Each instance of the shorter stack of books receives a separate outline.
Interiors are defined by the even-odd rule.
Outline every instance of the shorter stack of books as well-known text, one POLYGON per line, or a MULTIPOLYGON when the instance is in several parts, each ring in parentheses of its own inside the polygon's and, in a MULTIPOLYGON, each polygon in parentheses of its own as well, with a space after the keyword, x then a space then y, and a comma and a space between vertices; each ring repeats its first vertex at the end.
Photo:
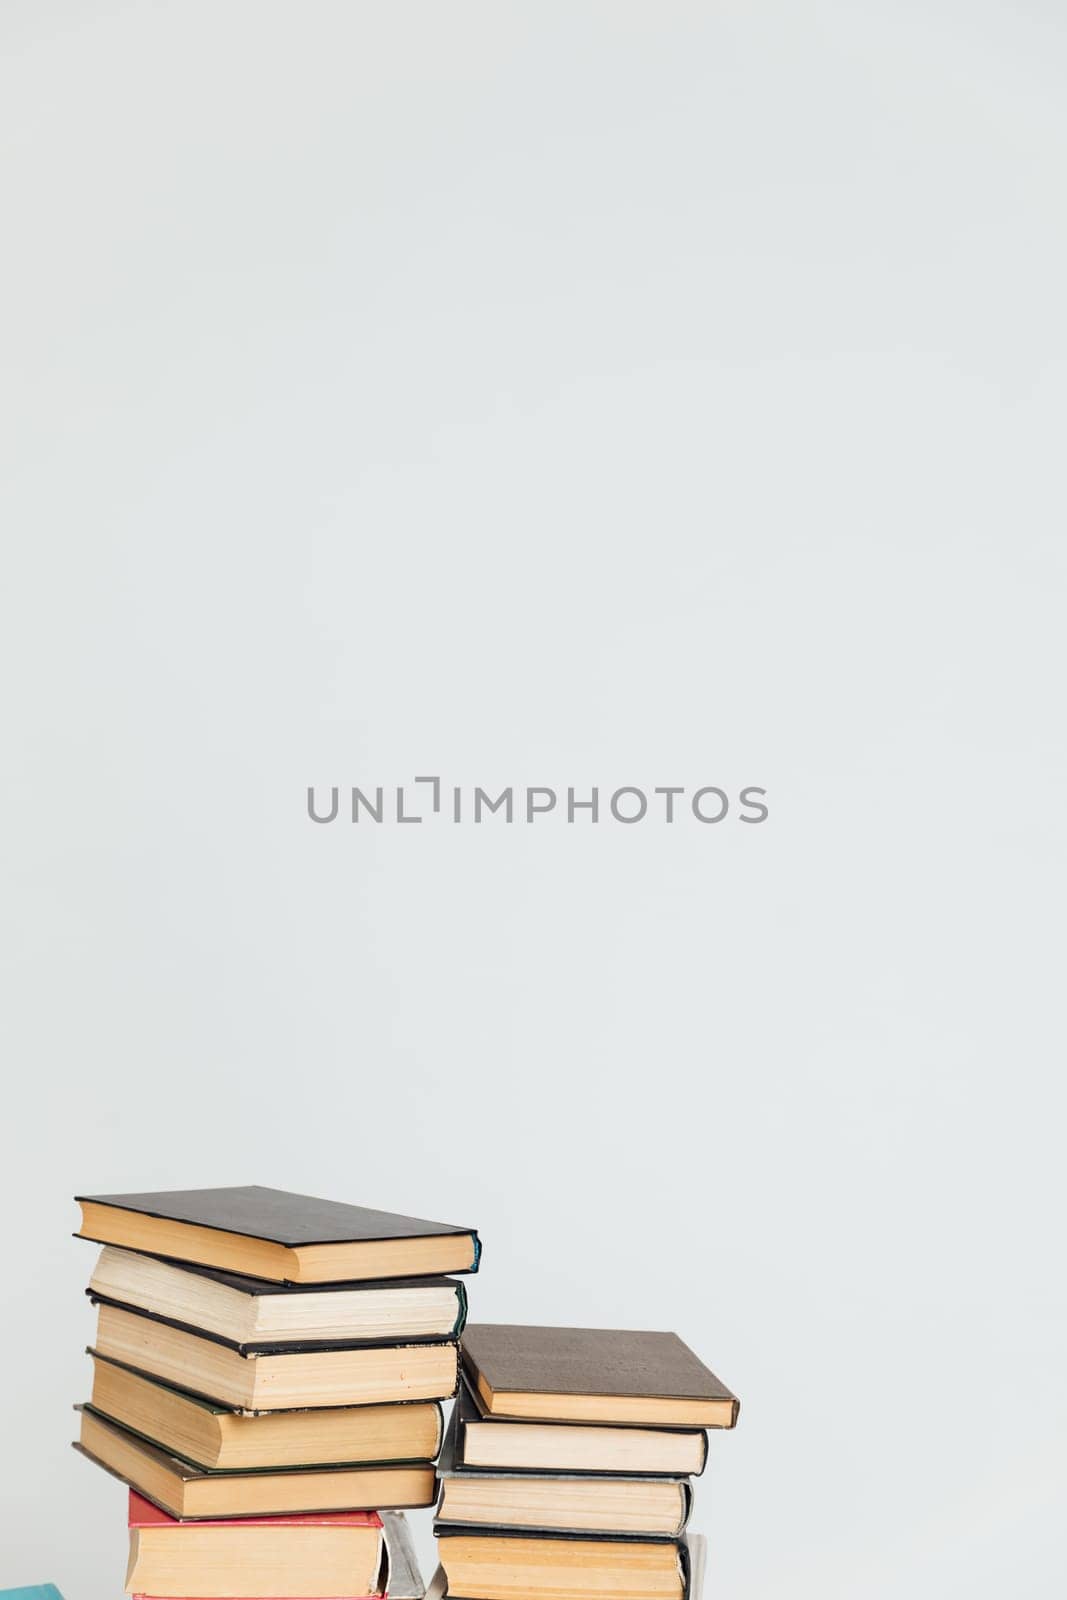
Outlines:
POLYGON ((355 1597, 422 1592, 404 1519, 381 1510, 432 1505, 437 1487, 433 1464, 442 1439, 442 1401, 456 1392, 459 1336, 467 1313, 463 1284, 440 1273, 476 1271, 480 1247, 474 1231, 258 1187, 83 1198, 81 1236, 104 1244, 87 1290, 98 1309, 91 1399, 82 1406, 79 1451, 130 1485, 128 1593, 165 1597, 355 1597))
POLYGON ((694 1595, 702 1551, 685 1533, 692 1505, 692 1477, 703 1471, 707 1456, 707 1428, 733 1428, 739 1402, 675 1334, 483 1324, 467 1327, 461 1348, 465 1379, 438 1466, 441 1488, 435 1530, 447 1593, 468 1600, 535 1600, 566 1595, 568 1600, 683 1600, 694 1595))

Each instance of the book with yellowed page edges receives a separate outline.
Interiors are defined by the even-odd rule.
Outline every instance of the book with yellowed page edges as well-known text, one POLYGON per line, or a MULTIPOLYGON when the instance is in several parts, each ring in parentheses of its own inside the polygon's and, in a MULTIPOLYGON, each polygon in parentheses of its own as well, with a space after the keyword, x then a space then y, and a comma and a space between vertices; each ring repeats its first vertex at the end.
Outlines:
POLYGON ((476 1230, 253 1185, 238 1187, 159 1192, 75 1196, 83 1211, 80 1238, 283 1283, 302 1284, 431 1276, 477 1271, 480 1246, 476 1230))
POLYGON ((740 1402, 675 1333, 664 1332, 490 1324, 468 1325, 463 1338, 463 1362, 472 1388, 486 1416, 525 1420, 626 1424, 689 1428, 732 1428, 736 1423, 740 1402))
POLYGON ((266 1467, 300 1467, 312 1465, 427 1462, 437 1457, 442 1435, 442 1409, 437 1402, 308 1408, 276 1412, 248 1413, 212 1402, 95 1354, 90 1406, 96 1413, 191 1463, 212 1470, 254 1470, 266 1467))
POLYGON ((424 1341, 458 1338, 466 1321, 467 1297, 462 1281, 435 1277, 321 1285, 287 1285, 188 1263, 181 1264, 107 1245, 97 1261, 86 1293, 95 1300, 125 1306, 179 1326, 225 1338, 244 1352, 280 1344, 327 1345, 339 1342, 424 1341))
POLYGON ((134 1492, 129 1495, 129 1558, 126 1577, 126 1592, 203 1600, 246 1593, 251 1596, 281 1595, 293 1600, 324 1596, 376 1596, 384 1591, 385 1556, 382 1520, 375 1512, 356 1510, 285 1517, 208 1521, 191 1527, 181 1524, 134 1492))
MULTIPOLYGON (((689 1558, 689 1581, 688 1600, 703 1600, 703 1584, 706 1562, 706 1539, 704 1535, 690 1534, 687 1539, 689 1558)), ((448 1592, 446 1576, 443 1567, 438 1566, 425 1590, 425 1600, 444 1600, 448 1592)), ((451 1600, 459 1600, 458 1593, 451 1591, 451 1600)))
POLYGON ((458 1357, 456 1343, 357 1345, 303 1348, 282 1345, 244 1354, 234 1344, 215 1335, 196 1333, 154 1319, 139 1311, 103 1303, 99 1305, 94 1352, 226 1406, 249 1411, 272 1411, 317 1406, 343 1406, 446 1399, 454 1394, 458 1379, 458 1357))
POLYGON ((456 1466, 466 1470, 506 1470, 546 1472, 691 1476, 703 1473, 708 1453, 708 1435, 702 1430, 638 1426, 520 1421, 490 1417, 484 1410, 466 1378, 461 1383, 456 1402, 456 1466))
POLYGON ((692 1490, 688 1478, 661 1474, 649 1477, 518 1471, 466 1470, 457 1464, 454 1448, 459 1417, 454 1412, 437 1465, 440 1492, 436 1514, 438 1524, 483 1525, 520 1530, 525 1528, 678 1539, 686 1526, 692 1506, 692 1490))
POLYGON ((517 1532, 488 1527, 457 1527, 437 1522, 434 1526, 440 1562, 446 1577, 448 1594, 476 1600, 595 1600, 690 1600, 690 1553, 687 1541, 613 1537, 530 1529, 517 1532))
POLYGON ((346 1510, 431 1506, 435 1496, 435 1477, 433 1464, 269 1468, 247 1471, 214 1471, 193 1466, 82 1406, 80 1436, 74 1447, 179 1521, 285 1515, 346 1510))

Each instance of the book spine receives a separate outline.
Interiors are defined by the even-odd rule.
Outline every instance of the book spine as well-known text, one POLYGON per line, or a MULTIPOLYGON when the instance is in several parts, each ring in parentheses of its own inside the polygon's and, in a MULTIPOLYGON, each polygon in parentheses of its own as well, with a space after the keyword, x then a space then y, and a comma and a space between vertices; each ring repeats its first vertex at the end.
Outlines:
POLYGON ((468 1299, 465 1286, 461 1281, 457 1281, 455 1285, 457 1304, 457 1315, 450 1337, 458 1340, 466 1325, 468 1314, 468 1299))

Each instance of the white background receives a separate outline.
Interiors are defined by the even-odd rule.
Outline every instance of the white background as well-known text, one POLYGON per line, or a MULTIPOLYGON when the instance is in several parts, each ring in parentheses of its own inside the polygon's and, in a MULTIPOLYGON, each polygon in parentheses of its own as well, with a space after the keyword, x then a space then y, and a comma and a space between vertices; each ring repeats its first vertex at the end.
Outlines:
POLYGON ((72 1243, 72 1193, 257 1181, 479 1226, 486 1252, 471 1298, 479 1318, 676 1328, 743 1398, 738 1432, 715 1438, 693 1525, 708 1532, 713 1600, 1061 1597, 1067 1582, 1063 1234, 1063 431, 1067 27, 1053 3, 587 4, 8 3, 0 13, 3 273, 4 1101, 2 1571, 7 1584, 55 1580, 72 1600, 118 1597, 125 1564, 124 1492, 67 1447, 88 1379, 90 1245, 72 1243), (305 785, 397 784, 419 772, 471 785, 766 785, 767 825, 312 826, 305 785))

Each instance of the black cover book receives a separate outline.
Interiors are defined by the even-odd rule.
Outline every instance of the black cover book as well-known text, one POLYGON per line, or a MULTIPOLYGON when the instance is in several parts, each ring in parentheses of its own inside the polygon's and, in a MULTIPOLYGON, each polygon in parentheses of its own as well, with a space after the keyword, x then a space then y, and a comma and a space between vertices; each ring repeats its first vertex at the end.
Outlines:
MULTIPOLYGON (((684 1535, 678 1539, 651 1539, 644 1535, 636 1536, 554 1531, 526 1528, 520 1530, 495 1528, 490 1526, 447 1524, 434 1520, 433 1535, 439 1542, 446 1543, 451 1538, 483 1538, 504 1541, 530 1539, 605 1544, 642 1544, 673 1545, 677 1553, 682 1584, 682 1600, 690 1600, 692 1566, 688 1536, 684 1535)), ((440 1554, 444 1565, 446 1553, 442 1550, 440 1554)))
POLYGON ((91 1289, 86 1291, 92 1305, 112 1306, 130 1315, 179 1330, 200 1339, 226 1347, 242 1356, 315 1354, 329 1351, 404 1348, 423 1345, 441 1346, 457 1344, 456 1338, 439 1336, 421 1337, 405 1337, 399 1340, 390 1340, 379 1337, 357 1339, 264 1341, 243 1343, 231 1339, 222 1334, 180 1321, 110 1297, 96 1294, 91 1289))
POLYGON ((399 1240, 432 1236, 473 1234, 475 1230, 256 1185, 142 1193, 74 1196, 78 1203, 90 1203, 259 1239, 291 1247, 359 1241, 399 1240))
MULTIPOLYGON (((338 1349, 402 1345, 456 1343, 466 1315, 466 1296, 462 1285, 458 1282, 452 1285, 459 1292, 457 1324, 450 1334, 408 1335, 392 1341, 377 1335, 360 1338, 320 1340, 295 1338, 283 1342, 266 1340, 238 1342, 191 1322, 169 1317, 115 1297, 98 1293, 90 1287, 84 1291, 93 1305, 110 1305, 133 1314, 227 1346, 243 1355, 312 1352, 338 1349)), ((213 1272, 209 1274, 221 1281, 228 1275, 213 1272)), ((389 1280, 389 1287, 400 1285, 401 1280, 389 1280)), ((362 1283, 354 1287, 366 1288, 372 1285, 362 1283)), ((448 1280, 418 1280, 423 1283, 448 1280)), ((267 1286, 277 1292, 278 1286, 273 1284, 267 1286)), ((321 1289, 321 1285, 301 1287, 321 1289)), ((241 1281, 234 1277, 233 1282, 238 1285, 241 1281)))
POLYGON ((457 1292, 466 1308, 466 1287, 461 1281, 444 1275, 372 1280, 363 1279, 331 1281, 325 1284, 320 1283, 280 1284, 276 1281, 165 1256, 152 1252, 140 1251, 135 1253, 150 1258, 253 1297, 339 1293, 350 1291, 395 1290, 409 1288, 447 1287, 457 1292))
MULTIPOLYGON (((464 1371, 458 1388, 453 1415, 456 1424, 454 1444, 454 1460, 456 1468, 471 1473, 510 1471, 540 1471, 535 1468, 519 1468, 487 1467, 465 1460, 465 1437, 467 1424, 484 1423, 491 1426, 507 1425, 507 1419, 491 1417, 482 1407, 464 1371)), ((684 1431, 698 1434, 701 1442, 701 1457, 699 1465, 689 1476, 702 1476, 707 1463, 708 1451, 707 1433, 702 1430, 667 1429, 662 1432, 678 1434, 684 1431)), ((647 1472, 630 1472, 613 1466, 609 1473, 596 1469, 587 1469, 590 1476, 644 1477, 658 1475, 647 1472)), ((586 1429, 593 1425, 580 1423, 552 1422, 553 1430, 586 1429)), ((642 1428, 635 1431, 645 1434, 655 1434, 661 1430, 650 1428, 642 1428)), ((586 1475, 585 1469, 567 1468, 568 1473, 572 1472, 577 1476, 586 1475)), ((558 1475, 555 1469, 547 1469, 549 1475, 558 1475)), ((664 1476, 679 1476, 670 1472, 664 1476)))
POLYGON ((250 1412, 368 1404, 399 1404, 442 1400, 455 1395, 458 1379, 458 1354, 455 1340, 414 1343, 337 1343, 320 1350, 281 1342, 265 1350, 242 1352, 237 1343, 217 1334, 182 1328, 135 1308, 100 1303, 96 1342, 88 1352, 232 1409, 250 1412), (226 1352, 223 1361, 214 1352, 226 1352))
POLYGON ((481 1250, 477 1230, 254 1185, 210 1189, 76 1196, 82 1210, 80 1237, 181 1262, 192 1262, 282 1283, 305 1284, 435 1276, 477 1270, 481 1250))

